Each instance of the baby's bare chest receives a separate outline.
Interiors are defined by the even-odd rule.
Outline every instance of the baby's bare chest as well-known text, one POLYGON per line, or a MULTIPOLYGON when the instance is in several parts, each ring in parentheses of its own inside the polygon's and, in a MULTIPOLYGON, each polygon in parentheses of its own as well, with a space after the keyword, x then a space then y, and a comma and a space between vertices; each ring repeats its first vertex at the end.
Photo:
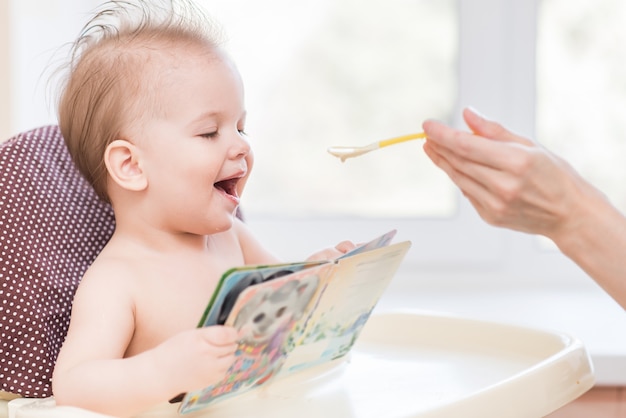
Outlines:
POLYGON ((129 348, 135 352, 144 351, 159 344, 177 333, 197 327, 201 317, 209 302, 221 275, 231 266, 227 267, 221 263, 217 263, 208 267, 200 265, 190 265, 173 269, 165 265, 153 270, 149 280, 143 280, 135 299, 135 332, 129 348))

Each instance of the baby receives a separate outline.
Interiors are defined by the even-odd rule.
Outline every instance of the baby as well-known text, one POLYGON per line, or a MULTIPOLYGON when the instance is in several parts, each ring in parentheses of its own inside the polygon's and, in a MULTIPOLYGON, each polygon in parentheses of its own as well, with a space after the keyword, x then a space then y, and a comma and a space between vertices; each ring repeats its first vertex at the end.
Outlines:
MULTIPOLYGON (((130 416, 186 391, 198 389, 220 381, 232 363, 238 337, 236 330, 225 326, 195 328, 222 272, 232 267, 247 264, 265 264, 281 262, 261 246, 235 214, 254 160, 245 131, 246 113, 242 81, 234 63, 221 48, 215 27, 190 0, 136 0, 108 3, 89 21, 73 48, 72 58, 59 102, 59 124, 76 165, 102 198, 111 202, 115 214, 117 227, 110 241, 85 274, 75 296, 68 334, 57 361, 52 381, 56 404, 76 406, 115 416, 130 416)), ((351 242, 341 242, 337 247, 320 251, 308 259, 333 258, 355 247, 351 242)))

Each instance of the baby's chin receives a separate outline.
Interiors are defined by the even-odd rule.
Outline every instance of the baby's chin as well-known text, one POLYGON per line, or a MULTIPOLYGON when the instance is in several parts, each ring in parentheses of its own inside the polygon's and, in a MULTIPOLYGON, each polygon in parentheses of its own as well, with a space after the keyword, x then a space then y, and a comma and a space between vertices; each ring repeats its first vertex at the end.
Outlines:
POLYGON ((188 231, 191 233, 204 236, 222 233, 226 232, 232 229, 237 219, 237 211, 233 209, 232 213, 227 214, 218 219, 211 219, 207 224, 200 227, 195 228, 194 232, 188 231))

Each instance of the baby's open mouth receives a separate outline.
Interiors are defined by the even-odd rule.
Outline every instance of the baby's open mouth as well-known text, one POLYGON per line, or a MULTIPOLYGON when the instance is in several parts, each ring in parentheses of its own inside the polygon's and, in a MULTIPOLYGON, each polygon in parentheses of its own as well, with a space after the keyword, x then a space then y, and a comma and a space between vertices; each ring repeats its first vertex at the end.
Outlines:
POLYGON ((231 196, 238 197, 238 194, 236 186, 240 178, 231 178, 233 179, 228 179, 216 182, 214 185, 214 187, 221 190, 227 194, 231 196))

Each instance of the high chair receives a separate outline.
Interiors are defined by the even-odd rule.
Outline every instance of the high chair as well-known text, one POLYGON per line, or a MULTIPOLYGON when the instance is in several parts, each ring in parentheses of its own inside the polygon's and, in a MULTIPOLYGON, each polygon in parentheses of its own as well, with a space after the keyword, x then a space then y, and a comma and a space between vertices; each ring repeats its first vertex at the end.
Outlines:
POLYGON ((109 239, 114 229, 114 220, 111 207, 99 200, 94 191, 74 166, 57 126, 46 126, 16 136, 0 144, 0 265, 2 309, 0 328, 2 341, 0 351, 0 390, 7 392, 29 397, 47 397, 51 395, 49 382, 55 360, 67 331, 73 295, 84 272, 109 239))
MULTIPOLYGON (((211 418, 228 417, 420 417, 513 417, 528 418, 545 416, 586 392, 594 383, 592 367, 587 351, 579 340, 564 334, 425 312, 374 312, 349 355, 333 362, 274 380, 267 385, 186 416, 211 418)), ((57 126, 46 126, 18 135, 0 145, 0 383, 0 418, 95 418, 104 416, 89 411, 55 405, 50 388, 50 380, 55 360, 67 331, 73 295, 84 272, 114 232, 114 217, 110 206, 102 202, 74 167, 57 126)), ((137 417, 170 417, 176 415, 176 405, 165 403, 137 417)))

